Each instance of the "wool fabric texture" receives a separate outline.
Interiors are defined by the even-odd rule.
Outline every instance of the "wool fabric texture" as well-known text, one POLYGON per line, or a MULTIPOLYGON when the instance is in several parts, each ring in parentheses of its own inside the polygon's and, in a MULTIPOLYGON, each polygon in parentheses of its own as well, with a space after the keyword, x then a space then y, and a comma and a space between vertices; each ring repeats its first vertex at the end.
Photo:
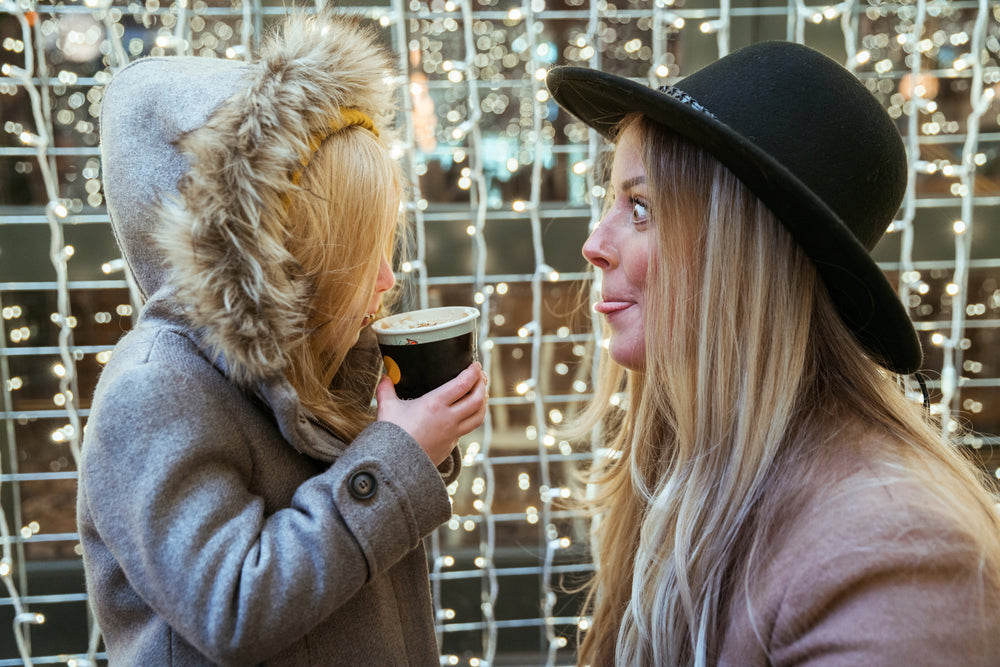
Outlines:
POLYGON ((716 665, 726 667, 814 665, 828 667, 869 665, 990 667, 1000 664, 1000 571, 983 565, 977 544, 927 483, 910 477, 902 468, 872 461, 864 449, 880 449, 879 442, 846 447, 815 487, 810 487, 800 502, 787 503, 770 541, 753 558, 763 566, 747 581, 736 581, 716 665))
MULTIPOLYGON (((304 409, 286 376, 288 349, 302 341, 308 294, 282 241, 283 198, 312 137, 344 108, 358 108, 380 127, 389 127, 392 91, 384 82, 385 57, 358 23, 321 17, 291 19, 258 61, 243 63, 188 57, 143 59, 118 72, 105 93, 101 122, 106 196, 115 234, 135 281, 147 299, 134 328, 118 343, 98 383, 84 437, 78 496, 78 519, 90 602, 103 632, 110 665, 435 665, 439 662, 423 539, 452 514, 446 487, 461 469, 457 452, 438 469, 403 428, 376 421, 349 444, 335 437, 304 409), (361 498, 354 480, 365 474, 372 495, 361 498)), ((349 354, 351 364, 380 364, 373 334, 366 330, 349 354)), ((356 399, 369 405, 375 385, 355 387, 356 399)))

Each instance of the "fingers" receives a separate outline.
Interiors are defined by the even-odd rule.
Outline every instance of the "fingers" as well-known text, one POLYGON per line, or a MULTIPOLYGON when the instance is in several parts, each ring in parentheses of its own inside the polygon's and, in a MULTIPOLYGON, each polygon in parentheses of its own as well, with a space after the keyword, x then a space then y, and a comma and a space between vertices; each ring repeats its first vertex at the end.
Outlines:
POLYGON ((456 437, 467 434, 482 425, 486 415, 488 400, 486 375, 477 366, 478 375, 473 376, 475 381, 471 388, 449 405, 445 406, 444 414, 448 415, 456 437))
POLYGON ((449 408, 455 416, 457 431, 463 434, 467 434, 482 425, 487 411, 487 391, 485 379, 481 379, 475 388, 449 408))
POLYGON ((485 378, 480 377, 474 386, 469 391, 450 406, 451 410, 456 413, 457 418, 461 419, 470 414, 485 408, 487 399, 487 390, 485 378))
POLYGON ((481 365, 477 362, 473 362, 455 378, 429 393, 427 395, 434 395, 444 401, 445 405, 450 405, 454 403, 469 394, 479 381, 483 381, 484 377, 483 371, 481 365))
POLYGON ((485 399, 474 414, 463 419, 458 423, 457 428, 461 433, 466 434, 481 426, 486 416, 487 406, 485 399))

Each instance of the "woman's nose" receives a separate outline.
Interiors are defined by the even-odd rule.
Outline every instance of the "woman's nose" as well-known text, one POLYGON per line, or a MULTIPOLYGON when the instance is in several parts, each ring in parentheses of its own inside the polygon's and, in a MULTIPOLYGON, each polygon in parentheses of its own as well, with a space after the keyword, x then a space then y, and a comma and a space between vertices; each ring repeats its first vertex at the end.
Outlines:
POLYGON ((614 252, 609 246, 604 230, 605 226, 602 220, 593 230, 586 241, 583 246, 582 253, 586 260, 597 268, 603 270, 613 267, 614 252))
POLYGON ((381 293, 386 292, 395 285, 395 277, 388 259, 383 255, 380 262, 379 270, 376 282, 376 292, 381 293))

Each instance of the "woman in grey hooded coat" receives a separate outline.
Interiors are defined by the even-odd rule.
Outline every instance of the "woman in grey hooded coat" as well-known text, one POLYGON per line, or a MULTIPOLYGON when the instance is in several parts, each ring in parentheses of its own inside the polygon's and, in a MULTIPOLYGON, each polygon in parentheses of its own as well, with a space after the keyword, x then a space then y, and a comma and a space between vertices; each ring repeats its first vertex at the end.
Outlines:
POLYGON ((112 665, 274 664, 279 665, 437 665, 438 661, 423 539, 451 515, 446 485, 459 474, 456 440, 482 423, 486 407, 485 377, 476 363, 446 385, 414 401, 400 401, 386 377, 376 387, 381 361, 368 326, 394 282, 390 264, 401 195, 400 180, 388 146, 394 96, 388 56, 357 22, 294 15, 251 63, 187 57, 143 58, 119 73, 107 89, 102 111, 102 150, 107 203, 117 239, 145 302, 136 327, 120 341, 99 380, 84 440, 77 508, 88 589, 112 665))

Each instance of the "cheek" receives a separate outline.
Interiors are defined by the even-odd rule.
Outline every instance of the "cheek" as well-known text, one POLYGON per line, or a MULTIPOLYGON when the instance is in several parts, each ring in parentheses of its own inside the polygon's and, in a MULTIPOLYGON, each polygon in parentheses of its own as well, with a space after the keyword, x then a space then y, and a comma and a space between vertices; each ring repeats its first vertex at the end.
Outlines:
POLYGON ((648 277, 648 273, 651 259, 650 242, 652 242, 652 237, 647 237, 631 244, 627 252, 627 261, 623 263, 626 276, 630 283, 640 288, 644 293, 648 277))

